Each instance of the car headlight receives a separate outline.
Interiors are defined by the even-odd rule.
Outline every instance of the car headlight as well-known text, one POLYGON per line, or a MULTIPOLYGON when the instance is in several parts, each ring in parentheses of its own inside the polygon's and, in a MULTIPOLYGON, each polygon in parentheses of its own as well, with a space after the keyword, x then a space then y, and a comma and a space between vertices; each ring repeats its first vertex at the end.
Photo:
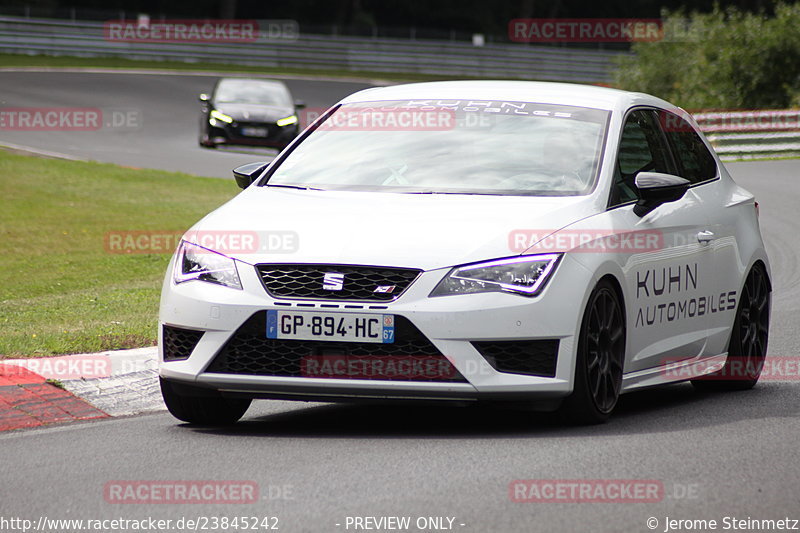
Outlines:
POLYGON ((291 116, 280 119, 276 121, 276 124, 281 127, 290 125, 295 124, 298 122, 298 118, 295 114, 291 116))
POLYGON ((430 294, 431 297, 459 294, 467 294, 489 292, 508 292, 526 296, 534 296, 541 290, 553 271, 561 254, 544 254, 502 259, 481 263, 456 267, 452 269, 430 294))
POLYGON ((182 241, 177 251, 173 277, 175 284, 196 280, 217 284, 237 289, 243 289, 234 260, 226 256, 194 244, 182 241))
POLYGON ((210 118, 218 120, 227 123, 231 124, 234 120, 233 118, 227 115, 216 110, 212 110, 210 113, 210 118))

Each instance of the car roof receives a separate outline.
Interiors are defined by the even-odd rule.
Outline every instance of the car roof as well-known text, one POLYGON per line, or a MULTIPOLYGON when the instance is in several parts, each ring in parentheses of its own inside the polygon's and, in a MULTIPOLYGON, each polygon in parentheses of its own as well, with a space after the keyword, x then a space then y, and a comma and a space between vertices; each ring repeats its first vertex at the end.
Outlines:
POLYGON ((479 80, 481 81, 451 81, 416 83, 366 89, 353 94, 343 99, 340 103, 421 99, 462 100, 490 100, 514 102, 527 102, 568 105, 607 110, 626 108, 636 105, 650 105, 663 108, 672 108, 676 107, 663 100, 650 95, 598 86, 549 82, 479 80))
POLYGON ((224 83, 228 84, 231 83, 235 83, 250 84, 255 83, 277 87, 286 88, 286 84, 279 80, 267 79, 253 78, 231 77, 224 77, 217 80, 217 85, 224 83))

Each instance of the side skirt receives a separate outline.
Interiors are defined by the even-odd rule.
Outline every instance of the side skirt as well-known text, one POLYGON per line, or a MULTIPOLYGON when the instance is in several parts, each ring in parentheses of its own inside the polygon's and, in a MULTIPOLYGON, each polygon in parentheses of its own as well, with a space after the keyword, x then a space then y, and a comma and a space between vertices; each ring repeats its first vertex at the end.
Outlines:
POLYGON ((727 359, 727 353, 710 356, 700 356, 686 360, 671 362, 661 366, 630 373, 623 375, 622 393, 629 392, 655 386, 684 381, 697 378, 704 375, 716 372, 722 369, 727 359))

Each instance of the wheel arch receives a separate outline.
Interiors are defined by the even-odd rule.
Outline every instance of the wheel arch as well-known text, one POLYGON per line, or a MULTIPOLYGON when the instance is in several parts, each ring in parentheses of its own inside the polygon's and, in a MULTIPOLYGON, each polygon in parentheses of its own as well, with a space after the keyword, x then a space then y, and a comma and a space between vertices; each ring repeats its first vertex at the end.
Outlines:
POLYGON ((593 268, 594 274, 592 277, 592 282, 588 284, 584 298, 583 304, 583 308, 585 308, 590 295, 595 288, 601 281, 606 280, 610 283, 619 299, 622 308, 623 316, 627 328, 627 320, 628 314, 626 306, 625 276, 623 270, 617 262, 605 260, 601 263, 599 263, 593 268))
POLYGON ((764 270, 765 276, 767 283, 767 287, 769 292, 773 292, 773 288, 771 279, 770 270, 768 266, 764 260, 758 257, 752 264, 747 272, 747 276, 755 267, 760 266, 764 270))
POLYGON ((622 359, 622 372, 625 373, 625 364, 628 351, 628 325, 627 320, 628 312, 627 314, 625 295, 619 280, 613 273, 606 273, 600 277, 595 286, 604 280, 608 281, 619 299, 622 315, 623 322, 625 329, 625 352, 622 359))
MULTIPOLYGON (((609 281, 613 288, 618 298, 619 298, 622 309, 623 317, 624 320, 627 320, 627 315, 625 305, 625 296, 620 282, 615 275, 610 273, 606 273, 598 280, 595 286, 601 282, 605 280, 609 281)), ((627 321, 626 324, 627 327, 627 321)))

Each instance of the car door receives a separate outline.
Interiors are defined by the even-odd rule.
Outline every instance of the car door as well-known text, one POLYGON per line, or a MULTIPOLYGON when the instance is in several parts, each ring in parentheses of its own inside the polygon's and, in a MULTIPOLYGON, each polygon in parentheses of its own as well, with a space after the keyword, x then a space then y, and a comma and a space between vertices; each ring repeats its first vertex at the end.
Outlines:
POLYGON ((742 210, 738 209, 730 185, 719 178, 719 170, 715 159, 693 126, 680 115, 663 109, 659 114, 661 118, 660 122, 667 138, 676 162, 678 175, 692 182, 692 190, 702 203, 709 218, 709 225, 703 238, 703 243, 708 246, 712 254, 713 284, 705 294, 699 297, 706 299, 709 317, 709 326, 707 351, 709 355, 722 353, 726 350, 738 297, 738 291, 743 279, 743 268, 736 237, 736 227, 741 221, 742 210))
POLYGON ((627 114, 621 134, 614 172, 614 181, 609 200, 609 210, 614 211, 615 225, 658 236, 657 245, 646 249, 636 250, 628 256, 623 265, 626 289, 626 312, 628 339, 625 368, 626 373, 657 367, 669 362, 692 358, 702 354, 705 347, 709 317, 707 310, 698 298, 713 288, 712 269, 712 254, 708 246, 700 245, 697 235, 707 230, 708 220, 702 199, 691 189, 679 200, 663 204, 641 217, 632 212, 638 197, 635 179, 638 172, 646 171, 676 174, 677 168, 655 110, 647 108, 635 108, 627 114))

